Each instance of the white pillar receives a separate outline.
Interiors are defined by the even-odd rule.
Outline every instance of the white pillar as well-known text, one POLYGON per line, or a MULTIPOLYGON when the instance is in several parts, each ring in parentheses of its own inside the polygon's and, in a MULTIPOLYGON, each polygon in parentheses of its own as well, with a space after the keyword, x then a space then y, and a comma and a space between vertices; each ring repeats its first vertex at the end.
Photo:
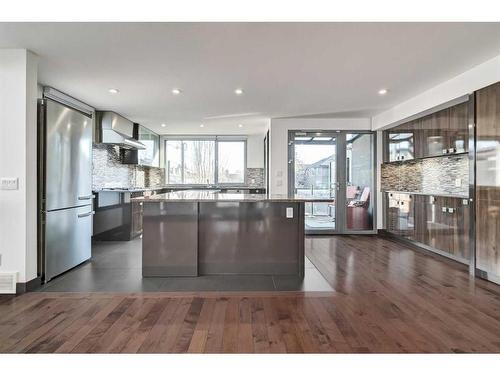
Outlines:
POLYGON ((37 121, 37 70, 38 60, 36 55, 24 49, 0 49, 0 178, 18 178, 18 190, 3 190, 0 185, 0 251, 1 257, 0 272, 17 272, 17 283, 24 283, 37 277, 37 121))

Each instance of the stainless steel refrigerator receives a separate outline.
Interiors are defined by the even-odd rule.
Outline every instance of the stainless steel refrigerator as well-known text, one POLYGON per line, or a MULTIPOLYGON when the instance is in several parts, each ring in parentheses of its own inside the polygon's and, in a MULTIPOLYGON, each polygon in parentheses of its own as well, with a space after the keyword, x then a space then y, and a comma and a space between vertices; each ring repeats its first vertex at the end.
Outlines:
POLYGON ((93 108, 51 88, 45 88, 43 97, 38 104, 38 166, 39 192, 38 197, 39 219, 39 276, 45 282, 91 258, 92 214, 92 150, 93 108))

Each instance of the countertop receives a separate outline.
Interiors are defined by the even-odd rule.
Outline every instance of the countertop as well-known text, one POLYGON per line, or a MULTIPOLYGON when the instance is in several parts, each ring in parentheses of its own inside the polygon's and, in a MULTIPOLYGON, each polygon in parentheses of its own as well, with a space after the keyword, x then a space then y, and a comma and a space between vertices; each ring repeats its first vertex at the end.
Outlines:
POLYGON ((262 187, 255 187, 241 186, 233 187, 235 186, 213 187, 195 187, 169 186, 157 186, 155 187, 148 187, 126 188, 105 188, 93 189, 94 192, 102 192, 100 191, 109 192, 141 192, 159 190, 163 189, 167 189, 177 191, 210 191, 217 190, 215 191, 224 190, 244 190, 253 189, 251 190, 260 189, 266 189, 262 187))
POLYGON ((419 192, 398 191, 392 190, 383 190, 382 193, 390 193, 401 194, 420 195, 429 196, 444 197, 451 198, 468 199, 469 197, 464 195, 452 194, 429 193, 419 192))
POLYGON ((187 191, 182 191, 160 194, 149 196, 133 198, 132 201, 149 202, 220 202, 218 201, 241 202, 270 201, 293 202, 334 202, 334 198, 307 198, 296 196, 290 196, 283 194, 255 194, 233 193, 221 193, 216 190, 203 191, 199 190, 185 190, 187 191))

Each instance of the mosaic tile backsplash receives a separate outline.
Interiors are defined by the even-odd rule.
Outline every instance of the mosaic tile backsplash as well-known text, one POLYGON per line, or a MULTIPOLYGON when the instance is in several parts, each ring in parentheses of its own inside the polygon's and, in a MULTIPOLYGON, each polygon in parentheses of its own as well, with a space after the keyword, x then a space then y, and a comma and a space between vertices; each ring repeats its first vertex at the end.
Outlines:
POLYGON ((122 164, 120 160, 119 148, 116 146, 100 144, 93 144, 93 190, 97 190, 108 187, 154 187, 164 185, 164 173, 163 169, 159 168, 135 165, 122 164))
MULTIPOLYGON (((93 190, 97 190, 108 187, 156 187, 165 185, 165 174, 163 168, 149 167, 145 166, 122 164, 120 160, 119 148, 116 146, 101 144, 93 144, 93 190)), ((264 168, 247 168, 247 187, 264 187, 264 168)))
POLYGON ((468 155, 456 155, 450 156, 422 159, 400 163, 394 163, 382 164, 381 171, 381 191, 391 191, 410 192, 434 195, 454 195, 462 197, 468 197, 469 172, 468 155))
POLYGON ((247 168, 246 172, 247 174, 247 185, 250 187, 263 187, 264 185, 264 168, 247 168))

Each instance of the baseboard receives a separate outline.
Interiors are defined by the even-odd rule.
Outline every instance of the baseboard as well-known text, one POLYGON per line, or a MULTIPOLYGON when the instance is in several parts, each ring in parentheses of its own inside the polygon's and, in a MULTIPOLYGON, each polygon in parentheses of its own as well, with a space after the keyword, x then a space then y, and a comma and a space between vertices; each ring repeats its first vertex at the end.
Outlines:
POLYGON ((41 278, 42 277, 38 277, 36 278, 31 280, 27 282, 21 283, 18 282, 16 285, 16 295, 25 294, 23 293, 31 292, 37 289, 42 285, 41 278))

